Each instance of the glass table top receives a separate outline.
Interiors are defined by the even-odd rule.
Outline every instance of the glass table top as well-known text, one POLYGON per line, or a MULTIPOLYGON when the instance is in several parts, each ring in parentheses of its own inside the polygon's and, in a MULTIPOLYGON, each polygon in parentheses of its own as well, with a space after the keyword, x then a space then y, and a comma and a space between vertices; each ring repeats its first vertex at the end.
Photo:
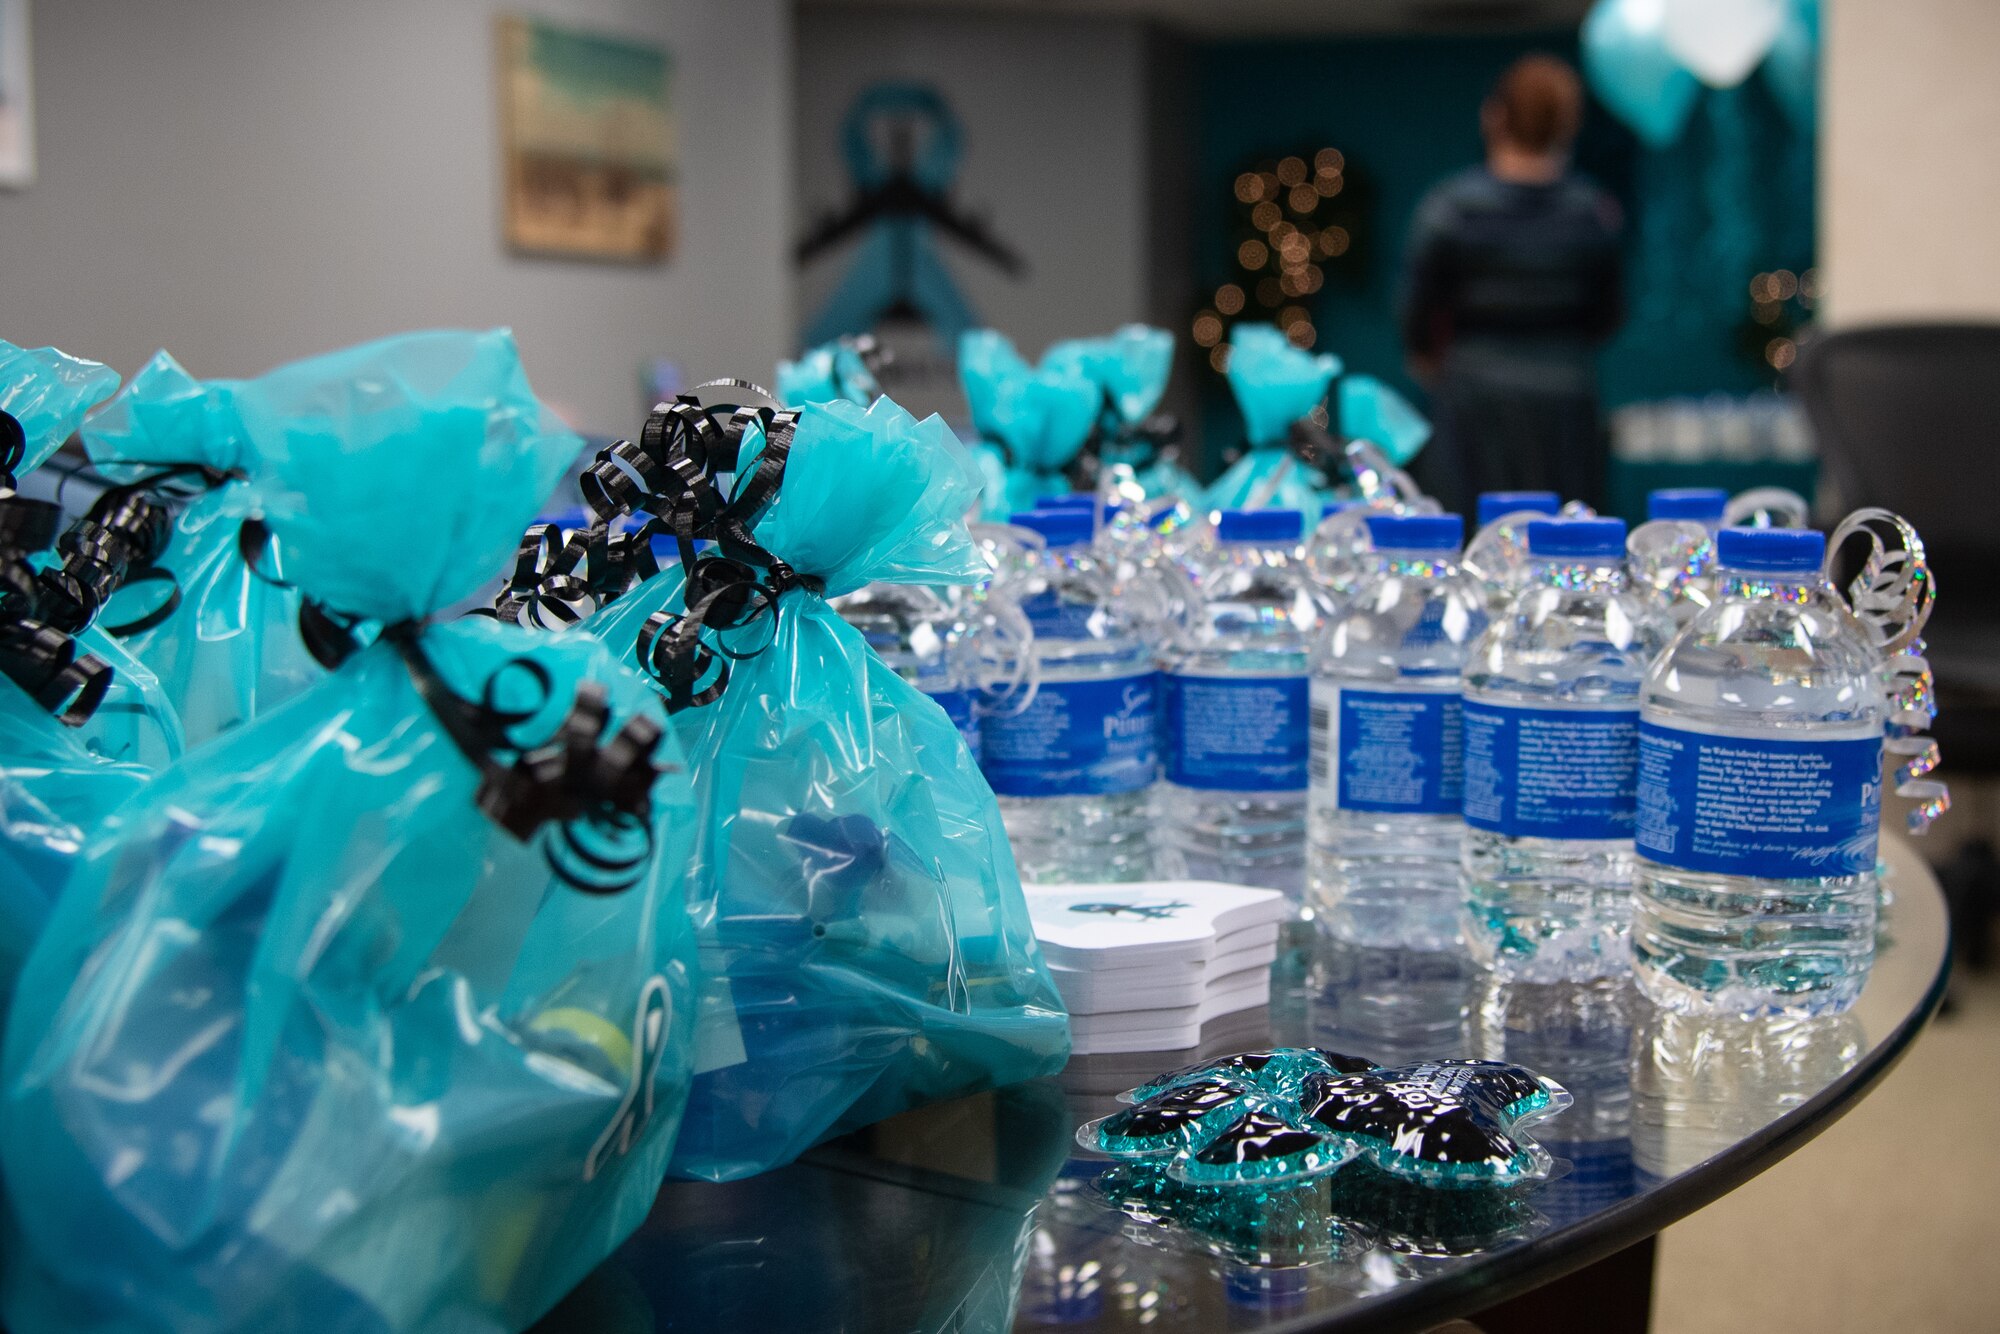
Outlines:
POLYGON ((1839 1116, 1889 1070, 1941 999, 1948 937, 1937 885, 1905 843, 1891 841, 1880 950, 1861 1000, 1848 1014, 1807 1020, 1696 1020, 1655 1010, 1626 985, 1499 985, 1435 959, 1315 945, 1279 959, 1270 1007, 1212 1021, 1198 1051, 1078 1057, 1057 1077, 912 1112, 820 1147, 787 1168, 734 1184, 668 1183, 643 1227, 539 1325, 536 1334, 640 1334, 669 1330, 993 1331, 1061 1326, 1084 1330, 1418 1330, 1554 1279, 1660 1230, 1777 1161, 1839 1116), (1116 1094, 1195 1059, 1276 1044, 1325 1046, 1386 1062, 1471 1055, 1520 1062, 1565 1084, 1575 1106, 1529 1132, 1565 1163, 1557 1177, 1521 1194, 1341 1189, 1341 1172, 1273 1204, 1207 1213, 1143 1197, 1104 1159, 1076 1147, 1075 1127, 1114 1109, 1116 1094))

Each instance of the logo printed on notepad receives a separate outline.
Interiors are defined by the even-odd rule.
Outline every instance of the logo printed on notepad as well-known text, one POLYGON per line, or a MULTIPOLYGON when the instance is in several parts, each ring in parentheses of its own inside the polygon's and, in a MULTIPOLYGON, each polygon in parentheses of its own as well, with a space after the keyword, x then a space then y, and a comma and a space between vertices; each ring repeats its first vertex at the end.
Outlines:
POLYGON ((1079 903, 1070 906, 1069 911, 1073 912, 1102 914, 1115 917, 1129 915, 1150 920, 1162 920, 1174 917, 1178 911, 1191 907, 1187 902, 1176 901, 1163 904, 1147 904, 1104 902, 1079 903))

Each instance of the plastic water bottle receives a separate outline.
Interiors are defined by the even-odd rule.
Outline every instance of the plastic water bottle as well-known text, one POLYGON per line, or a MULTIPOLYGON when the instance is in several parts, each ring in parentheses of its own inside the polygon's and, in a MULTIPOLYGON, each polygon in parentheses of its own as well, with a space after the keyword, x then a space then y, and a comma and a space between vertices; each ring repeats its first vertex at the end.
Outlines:
POLYGON ((1476 501, 1476 522, 1479 530, 1483 530, 1504 517, 1511 515, 1528 515, 1556 516, 1561 510, 1560 497, 1555 491, 1492 491, 1479 494, 1476 501))
POLYGON ((1641 691, 1633 951, 1635 977, 1648 996, 1666 1009, 1696 1013, 1819 1014, 1845 1010, 1859 993, 1873 958, 1877 904, 1876 865, 1885 705, 1876 649, 1822 575, 1825 539, 1810 530, 1724 529, 1718 537, 1720 599, 1686 625, 1648 671, 1641 691))
MULTIPOLYGON (((1465 571, 1484 586, 1490 615, 1503 615, 1527 583, 1529 559, 1526 548, 1526 529, 1529 522, 1558 515, 1564 511, 1558 495, 1552 491, 1495 491, 1481 493, 1477 499, 1477 526, 1465 549, 1461 563, 1465 571)), ((1587 508, 1577 507, 1586 515, 1587 508)))
POLYGON ((836 612, 859 631, 884 662, 938 704, 955 725, 975 758, 981 753, 980 718, 975 710, 976 684, 967 628, 959 623, 958 615, 946 598, 928 587, 897 584, 873 584, 833 601, 836 612))
POLYGON ((1215 552, 1199 569, 1196 602, 1184 627, 1170 638, 1162 659, 1164 783, 1160 793, 1161 842, 1187 877, 1280 889, 1302 904, 1305 880, 1305 828, 1309 733, 1309 655, 1326 610, 1299 557, 1303 516, 1289 510, 1231 511, 1218 515, 1215 552))
POLYGON ((1684 624, 1715 600, 1715 540, 1729 502, 1728 493, 1718 488, 1677 488, 1654 490, 1648 495, 1648 521, 1634 530, 1628 540, 1629 567, 1635 586, 1653 595, 1678 624, 1684 624))
POLYGON ((1633 873, 1639 690, 1647 669, 1668 638, 1670 623, 1651 601, 1629 588, 1624 567, 1626 525, 1619 519, 1580 519, 1527 524, 1528 583, 1503 616, 1496 619, 1473 646, 1464 681, 1466 938, 1475 959, 1505 976, 1531 982, 1583 981, 1627 971, 1633 873))
POLYGON ((1131 881, 1154 878, 1153 793, 1157 776, 1157 680, 1149 621, 1113 594, 1109 574, 1091 550, 1092 515, 1084 510, 1017 513, 1010 522, 1042 536, 1046 549, 1017 579, 1021 607, 1032 626, 1037 690, 1025 708, 994 711, 982 721, 983 760, 1024 878, 1041 883, 1131 881))
POLYGON ((1315 651, 1312 682, 1308 868, 1310 900, 1327 932, 1354 944, 1421 951, 1460 950, 1462 757, 1461 673, 1468 649, 1487 624, 1483 592, 1456 564, 1464 526, 1459 515, 1374 515, 1367 520, 1376 566, 1348 607, 1334 614, 1315 651))

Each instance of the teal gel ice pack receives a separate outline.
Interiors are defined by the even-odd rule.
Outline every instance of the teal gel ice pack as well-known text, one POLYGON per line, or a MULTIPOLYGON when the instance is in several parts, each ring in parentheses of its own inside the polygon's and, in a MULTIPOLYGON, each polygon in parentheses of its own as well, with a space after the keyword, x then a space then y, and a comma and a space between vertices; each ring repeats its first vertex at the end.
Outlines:
POLYGON ((1470 1060, 1423 1062, 1388 1068, 1318 1048, 1289 1048, 1239 1054, 1164 1075, 1132 1093, 1133 1105, 1081 1127, 1077 1136, 1082 1145, 1123 1159, 1159 1159, 1173 1179, 1206 1185, 1269 1184, 1328 1173, 1358 1156, 1403 1181, 1434 1188, 1504 1188, 1544 1179, 1554 1166, 1550 1153, 1519 1133, 1522 1127, 1556 1114, 1571 1103, 1562 1086, 1516 1065, 1470 1060))

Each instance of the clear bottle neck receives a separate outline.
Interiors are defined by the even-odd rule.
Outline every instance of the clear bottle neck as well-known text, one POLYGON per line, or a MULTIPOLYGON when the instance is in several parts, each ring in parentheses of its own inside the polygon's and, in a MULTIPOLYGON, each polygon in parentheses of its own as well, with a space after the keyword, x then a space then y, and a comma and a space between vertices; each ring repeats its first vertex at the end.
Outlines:
POLYGON ((1624 562, 1618 558, 1565 556, 1557 558, 1531 558, 1528 565, 1528 587, 1551 587, 1563 590, 1614 592, 1622 591, 1629 586, 1629 578, 1624 562))
POLYGON ((1458 552, 1454 550, 1428 549, 1376 549, 1376 572, 1383 575, 1416 578, 1439 578, 1458 573, 1458 552))
POLYGON ((1773 601, 1802 605, 1812 600, 1824 587, 1824 579, 1819 571, 1759 571, 1739 569, 1723 569, 1723 596, 1733 599, 1773 601))

